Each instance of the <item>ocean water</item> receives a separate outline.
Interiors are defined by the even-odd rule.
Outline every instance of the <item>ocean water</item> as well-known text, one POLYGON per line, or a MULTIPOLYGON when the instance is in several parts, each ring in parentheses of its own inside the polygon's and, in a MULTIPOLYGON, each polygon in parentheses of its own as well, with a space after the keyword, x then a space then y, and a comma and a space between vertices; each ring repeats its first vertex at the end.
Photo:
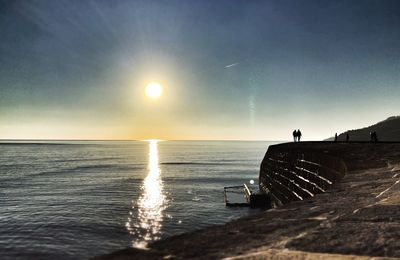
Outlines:
POLYGON ((239 217, 257 213, 257 209, 224 207, 223 186, 240 185, 255 180, 253 188, 258 189, 258 175, 260 162, 271 142, 213 141, 134 141, 114 142, 54 141, 8 142, 2 141, 0 145, 0 259, 84 259, 132 246, 145 247, 151 241, 217 224, 222 224, 239 217))

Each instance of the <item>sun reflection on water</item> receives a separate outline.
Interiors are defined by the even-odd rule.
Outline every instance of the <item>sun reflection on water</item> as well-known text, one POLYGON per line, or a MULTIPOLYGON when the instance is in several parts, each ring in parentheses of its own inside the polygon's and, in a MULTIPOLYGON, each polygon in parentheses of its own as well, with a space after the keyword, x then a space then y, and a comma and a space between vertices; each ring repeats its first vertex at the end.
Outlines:
POLYGON ((133 247, 145 248, 149 242, 160 239, 163 216, 163 212, 166 207, 167 203, 166 197, 164 193, 163 184, 161 177, 161 171, 159 166, 158 149, 158 140, 149 140, 149 151, 148 174, 144 180, 141 189, 142 189, 142 193, 137 202, 137 211, 132 207, 126 226, 128 230, 134 237, 132 243, 133 247))

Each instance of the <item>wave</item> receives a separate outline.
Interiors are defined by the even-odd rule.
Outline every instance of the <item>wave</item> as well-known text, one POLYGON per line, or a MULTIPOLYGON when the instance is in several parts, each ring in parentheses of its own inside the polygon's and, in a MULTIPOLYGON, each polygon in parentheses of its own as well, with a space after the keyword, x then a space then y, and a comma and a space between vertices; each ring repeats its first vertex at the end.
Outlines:
POLYGON ((105 164, 101 165, 83 165, 64 169, 57 171, 47 171, 36 174, 34 175, 53 174, 61 173, 74 172, 83 172, 89 170, 97 170, 102 169, 109 170, 111 169, 119 171, 122 170, 138 170, 143 169, 146 167, 135 165, 130 165, 110 164, 105 164))
MULTIPOLYGON (((223 162, 165 162, 159 163, 162 165, 220 165, 229 164, 225 161, 221 161, 223 162)), ((228 163, 231 164, 236 164, 234 163, 228 163)), ((241 162, 237 162, 235 163, 239 163, 241 162)))
MULTIPOLYGON (((166 183, 180 185, 206 183, 211 184, 221 183, 226 184, 228 185, 221 185, 224 186, 229 186, 231 182, 233 186, 236 183, 241 184, 241 182, 245 182, 251 178, 251 176, 252 175, 248 176, 241 174, 236 174, 238 175, 218 176, 203 176, 195 177, 191 176, 183 177, 164 177, 162 180, 166 183)), ((254 178, 258 177, 256 176, 258 175, 254 174, 254 178)))
POLYGON ((40 143, 22 142, 0 142, 1 147, 2 146, 4 145, 13 146, 47 146, 49 145, 54 146, 52 145, 58 146, 62 146, 77 145, 81 145, 83 144, 65 143, 40 143))
POLYGON ((102 165, 84 165, 73 167, 56 170, 51 170, 38 172, 21 176, 22 175, 10 177, 0 178, 1 182, 12 182, 18 180, 26 180, 38 176, 53 176, 61 174, 72 173, 82 173, 89 172, 92 170, 97 170, 101 172, 103 170, 108 170, 108 172, 123 171, 134 171, 146 169, 144 165, 130 165, 110 164, 106 164, 102 165))
POLYGON ((104 157, 100 158, 86 158, 68 159, 59 159, 48 161, 49 162, 76 162, 93 161, 97 161, 110 160, 121 159, 121 157, 104 157))

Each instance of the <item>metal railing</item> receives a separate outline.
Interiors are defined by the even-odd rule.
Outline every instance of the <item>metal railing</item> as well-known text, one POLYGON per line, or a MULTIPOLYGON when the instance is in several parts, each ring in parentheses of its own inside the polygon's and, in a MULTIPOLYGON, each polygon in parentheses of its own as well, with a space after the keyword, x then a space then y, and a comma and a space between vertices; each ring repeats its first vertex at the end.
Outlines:
POLYGON ((230 186, 224 187, 224 198, 226 206, 250 206, 250 197, 252 193, 248 186, 245 184, 241 185, 235 186, 230 186), (228 195, 229 193, 238 194, 243 194, 243 198, 245 199, 245 202, 232 202, 229 200, 228 195))

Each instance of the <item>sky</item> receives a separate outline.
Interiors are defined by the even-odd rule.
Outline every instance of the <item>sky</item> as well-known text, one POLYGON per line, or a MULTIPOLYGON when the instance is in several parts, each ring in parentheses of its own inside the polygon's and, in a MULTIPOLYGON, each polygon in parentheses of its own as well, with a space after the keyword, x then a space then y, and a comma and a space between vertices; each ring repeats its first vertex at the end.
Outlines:
POLYGON ((393 115, 399 115, 400 79, 400 1, 378 0, 260 0, 244 1, 169 0, 162 1, 50 0, 8 1, 0 0, 0 139, 98 139, 249 140, 290 140, 293 129, 301 129, 305 140, 320 140, 348 130, 368 126, 393 115), (144 88, 150 82, 157 82, 163 86, 163 95, 155 101, 145 96, 144 88))

